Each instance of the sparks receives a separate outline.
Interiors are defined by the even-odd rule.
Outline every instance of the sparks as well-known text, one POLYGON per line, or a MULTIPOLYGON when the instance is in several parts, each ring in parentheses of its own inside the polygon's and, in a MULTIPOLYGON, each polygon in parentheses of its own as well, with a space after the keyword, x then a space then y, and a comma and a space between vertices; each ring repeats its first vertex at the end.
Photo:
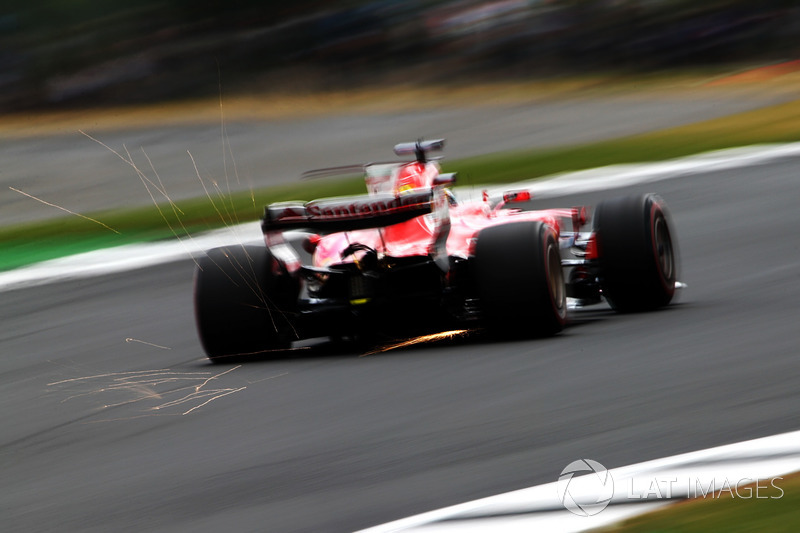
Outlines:
POLYGON ((246 389, 246 387, 240 387, 242 388, 228 390, 221 393, 194 407, 181 414, 188 415, 193 411, 200 408, 217 399, 246 389))
POLYGON ((48 386, 63 385, 61 384, 83 381, 92 380, 102 378, 108 378, 120 376, 126 377, 131 376, 135 376, 150 375, 155 373, 162 374, 170 371, 167 369, 160 369, 156 370, 136 371, 124 372, 108 373, 69 379, 48 383, 48 386))
POLYGON ((395 344, 387 345, 361 355, 360 357, 366 356, 419 344, 450 339, 467 335, 471 330, 462 329, 460 330, 453 330, 432 334, 424 335, 412 338, 395 344))
MULTIPOLYGON (((66 391, 74 393, 63 399, 62 403, 76 398, 89 396, 125 393, 128 397, 118 402, 101 404, 100 409, 106 411, 110 409, 139 404, 145 401, 158 402, 143 410, 152 416, 161 415, 188 415, 218 399, 245 390, 247 386, 211 388, 207 386, 242 367, 240 365, 218 373, 204 372, 177 372, 167 369, 109 373, 57 381, 48 385, 63 387, 66 391)), ((118 417, 107 421, 130 419, 134 417, 118 417)), ((128 342, 143 342, 129 338, 128 342)))
POLYGON ((125 341, 127 343, 131 343, 133 342, 138 343, 157 348, 167 350, 171 350, 171 348, 144 341, 138 339, 130 338, 126 338, 125 341))
POLYGON ((127 157, 100 140, 81 130, 77 130, 84 136, 106 149, 132 168, 136 173, 158 212, 166 224, 168 228, 183 247, 197 266, 197 261, 192 253, 167 218, 158 203, 150 187, 151 186, 168 201, 172 209, 174 215, 184 233, 187 238, 192 239, 180 216, 185 214, 167 194, 166 188, 154 166, 152 161, 142 147, 142 152, 147 160, 158 182, 158 186, 142 171, 137 166, 127 148, 123 145, 127 157))
POLYGON ((202 383, 196 387, 196 391, 200 391, 203 387, 211 381, 240 368, 241 368, 241 364, 228 370, 216 375, 211 376, 202 383))
POLYGON ((44 204, 61 210, 97 224, 117 234, 121 234, 121 232, 109 226, 104 223, 90 217, 77 213, 65 208, 41 199, 37 197, 13 187, 9 187, 9 189, 32 199, 44 204))

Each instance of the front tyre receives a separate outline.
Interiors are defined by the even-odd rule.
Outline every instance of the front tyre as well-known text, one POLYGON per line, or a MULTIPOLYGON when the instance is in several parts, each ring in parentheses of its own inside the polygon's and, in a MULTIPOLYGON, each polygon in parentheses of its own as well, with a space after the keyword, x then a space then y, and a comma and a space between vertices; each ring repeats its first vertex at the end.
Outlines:
POLYGON ((197 261, 194 280, 194 306, 197 329, 204 350, 212 362, 230 362, 248 356, 254 356, 290 347, 292 329, 287 312, 291 302, 292 291, 290 281, 286 276, 277 276, 271 272, 272 257, 264 246, 231 246, 211 250, 197 261))
POLYGON ((645 194, 618 198, 600 203, 596 209, 594 217, 594 230, 596 235, 603 294, 615 310, 622 312, 630 312, 651 310, 667 305, 672 299, 675 292, 678 261, 664 202, 655 194, 645 194))
POLYGON ((566 292, 557 235, 553 228, 539 221, 525 221, 490 227, 481 231, 476 244, 474 262, 476 280, 482 308, 486 323, 493 330, 517 336, 550 336, 562 330, 566 321, 566 292))

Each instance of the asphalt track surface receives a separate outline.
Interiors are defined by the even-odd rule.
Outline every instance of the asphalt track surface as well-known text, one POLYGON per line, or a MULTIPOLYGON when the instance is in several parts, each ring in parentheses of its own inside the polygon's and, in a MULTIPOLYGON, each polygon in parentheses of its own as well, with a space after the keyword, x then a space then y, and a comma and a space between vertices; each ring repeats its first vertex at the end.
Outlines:
POLYGON ((303 350, 291 358, 212 366, 206 362, 196 337, 192 315, 192 261, 94 279, 61 283, 3 293, 0 314, 0 425, 0 503, 3 531, 348 531, 480 497, 556 480, 563 467, 577 458, 592 458, 609 468, 800 428, 798 342, 800 248, 794 235, 800 221, 797 205, 800 161, 792 159, 749 168, 674 179, 626 189, 548 200, 547 204, 572 205, 624 193, 656 190, 669 202, 682 253, 684 290, 679 302, 662 311, 638 315, 617 315, 605 307, 573 313, 571 327, 552 339, 505 342, 472 341, 423 346, 360 357, 360 351, 303 350))
MULTIPOLYGON (((362 114, 335 112, 323 117, 225 123, 224 135, 220 124, 163 127, 111 132, 96 131, 90 121, 80 128, 123 155, 128 151, 138 167, 156 182, 156 171, 172 200, 203 196, 203 190, 188 151, 205 181, 216 180, 223 190, 245 190, 296 181, 301 172, 315 168, 395 159, 391 148, 398 142, 427 138, 447 137, 446 157, 453 159, 504 150, 586 143, 705 120, 796 98, 795 94, 747 90, 742 92, 710 93, 691 96, 591 96, 509 105, 362 114)), ((152 201, 134 170, 106 148, 74 131, 32 139, 4 139, 0 145, 0 225, 64 216, 64 212, 9 190, 9 186, 78 213, 149 205, 152 201)))

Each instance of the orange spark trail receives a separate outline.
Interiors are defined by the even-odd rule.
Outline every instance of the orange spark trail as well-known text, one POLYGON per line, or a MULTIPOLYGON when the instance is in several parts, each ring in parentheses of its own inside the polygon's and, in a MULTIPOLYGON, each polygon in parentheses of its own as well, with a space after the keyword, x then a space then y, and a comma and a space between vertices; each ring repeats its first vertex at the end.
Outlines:
POLYGON ((448 331, 416 337, 394 344, 381 347, 361 355, 358 357, 362 357, 375 354, 419 344, 441 340, 451 339, 460 336, 464 336, 470 332, 470 330, 465 330, 454 330, 448 331))
POLYGON ((122 233, 113 228, 97 220, 87 216, 77 213, 65 208, 52 203, 46 201, 27 193, 17 189, 13 187, 8 187, 13 191, 17 192, 25 196, 49 206, 59 209, 68 213, 98 224, 111 231, 117 234, 121 234, 122 233))

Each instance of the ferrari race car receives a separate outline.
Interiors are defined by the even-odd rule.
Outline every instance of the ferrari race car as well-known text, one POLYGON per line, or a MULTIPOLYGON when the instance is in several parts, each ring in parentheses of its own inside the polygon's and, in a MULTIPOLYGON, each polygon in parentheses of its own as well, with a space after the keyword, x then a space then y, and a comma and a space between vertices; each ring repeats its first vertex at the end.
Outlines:
POLYGON ((368 194, 303 202, 280 202, 266 206, 261 224, 266 246, 232 246, 213 249, 198 261, 194 282, 195 319, 204 350, 214 362, 231 357, 285 350, 295 341, 320 337, 348 340, 379 340, 457 328, 486 330, 504 336, 548 336, 559 332, 567 322, 568 303, 582 306, 607 301, 616 311, 629 312, 658 308, 669 303, 675 294, 677 261, 665 204, 654 194, 630 196, 602 202, 595 208, 591 227, 587 227, 587 207, 538 210, 520 209, 532 197, 527 190, 509 191, 500 198, 457 199, 451 188, 457 175, 441 173, 438 161, 427 154, 443 148, 443 139, 398 144, 393 151, 399 156, 414 156, 412 160, 362 165, 368 194))

